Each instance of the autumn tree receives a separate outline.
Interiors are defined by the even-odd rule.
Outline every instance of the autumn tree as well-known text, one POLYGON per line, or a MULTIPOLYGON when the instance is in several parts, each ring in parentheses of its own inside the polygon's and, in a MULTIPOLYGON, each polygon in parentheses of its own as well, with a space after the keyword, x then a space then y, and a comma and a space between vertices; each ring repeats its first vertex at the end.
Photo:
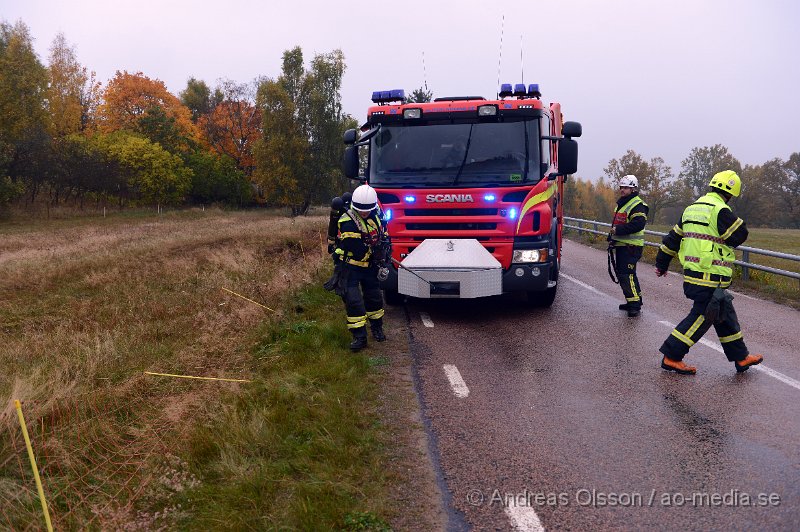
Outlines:
POLYGON ((103 102, 98 111, 100 119, 100 130, 105 133, 121 130, 139 132, 144 134, 151 130, 142 127, 142 121, 148 117, 163 115, 170 123, 172 129, 180 139, 185 139, 180 149, 189 149, 188 142, 198 139, 196 127, 192 122, 190 110, 176 97, 169 92, 162 81, 150 79, 140 72, 131 74, 126 71, 122 72, 117 71, 116 76, 109 81, 103 94, 103 102))
POLYGON ((604 170, 605 176, 613 183, 624 175, 635 175, 639 182, 641 195, 649 207, 649 221, 654 222, 663 208, 675 204, 678 199, 678 187, 673 181, 674 177, 671 169, 661 157, 655 157, 648 161, 633 150, 629 150, 619 159, 612 159, 604 170))
POLYGON ((602 179, 596 183, 578 178, 573 178, 568 181, 565 189, 564 206, 565 214, 571 217, 595 220, 609 220, 612 214, 615 197, 615 191, 614 187, 602 179))
POLYGON ((260 136, 262 119, 260 110, 255 104, 255 86, 246 84, 239 84, 226 80, 217 90, 223 95, 220 102, 216 104, 210 113, 200 116, 198 124, 202 132, 204 141, 219 155, 228 157, 233 160, 238 168, 248 176, 252 175, 255 165, 253 154, 253 146, 260 136))
POLYGON ((338 50, 327 54, 319 54, 314 57, 308 70, 304 70, 302 50, 297 47, 284 53, 282 75, 276 80, 265 80, 259 88, 258 102, 263 114, 262 137, 257 150, 258 169, 255 175, 257 181, 278 204, 290 207, 293 214, 304 214, 312 202, 327 202, 332 195, 338 194, 345 185, 340 166, 342 151, 341 139, 345 128, 352 120, 342 112, 340 89, 345 66, 342 52, 338 50))
POLYGON ((49 67, 49 85, 47 93, 48 108, 50 116, 50 132, 54 138, 63 138, 82 129, 84 112, 83 105, 85 89, 89 80, 87 69, 80 64, 77 59, 75 49, 67 43, 63 33, 59 33, 54 40, 50 48, 49 67))

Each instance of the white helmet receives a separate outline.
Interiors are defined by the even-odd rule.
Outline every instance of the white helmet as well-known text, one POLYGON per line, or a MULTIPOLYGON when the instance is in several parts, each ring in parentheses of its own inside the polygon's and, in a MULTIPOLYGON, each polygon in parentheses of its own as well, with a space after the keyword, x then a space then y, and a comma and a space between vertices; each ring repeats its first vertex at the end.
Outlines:
POLYGON ((370 212, 377 207, 377 193, 370 185, 365 184, 356 188, 352 195, 351 204, 353 209, 362 212, 370 212))
POLYGON ((626 175, 619 179, 619 187, 637 188, 639 187, 638 180, 634 175, 626 175))

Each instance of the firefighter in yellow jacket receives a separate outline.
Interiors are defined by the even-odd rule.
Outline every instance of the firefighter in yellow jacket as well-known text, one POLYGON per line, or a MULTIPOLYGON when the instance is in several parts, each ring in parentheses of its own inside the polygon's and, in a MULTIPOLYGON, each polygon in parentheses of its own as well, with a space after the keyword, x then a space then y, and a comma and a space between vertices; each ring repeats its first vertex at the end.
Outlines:
POLYGON ((644 231, 649 210, 648 206, 639 195, 639 186, 638 179, 632 175, 627 175, 619 179, 619 192, 620 196, 616 207, 609 237, 610 245, 609 252, 614 254, 615 273, 626 300, 624 304, 619 305, 619 309, 626 311, 629 317, 639 316, 642 305, 641 291, 636 271, 637 262, 642 258, 644 242, 644 231))
POLYGON ((764 357, 759 354, 749 354, 731 301, 733 297, 724 290, 731 285, 734 248, 744 243, 749 235, 744 221, 736 216, 728 205, 732 197, 739 197, 741 189, 741 178, 732 169, 714 174, 709 185, 711 190, 685 209, 680 220, 664 238, 656 259, 656 274, 660 277, 666 275, 671 259, 678 256, 684 270, 684 295, 694 303, 687 317, 678 324, 659 349, 663 356, 661 365, 663 369, 683 374, 695 374, 697 369, 684 363, 683 359, 690 349, 713 325, 727 359, 734 363, 737 372, 744 372, 751 366, 761 363, 764 357))
POLYGON ((349 208, 339 217, 337 241, 334 251, 334 259, 340 263, 345 287, 341 295, 345 305, 347 316, 347 326, 354 338, 349 347, 355 352, 367 346, 366 324, 369 323, 373 338, 380 343, 386 340, 382 325, 384 312, 382 295, 378 278, 379 262, 385 258, 378 258, 379 254, 386 251, 381 247, 389 241, 384 222, 381 218, 376 191, 368 185, 361 185, 353 192, 349 208))

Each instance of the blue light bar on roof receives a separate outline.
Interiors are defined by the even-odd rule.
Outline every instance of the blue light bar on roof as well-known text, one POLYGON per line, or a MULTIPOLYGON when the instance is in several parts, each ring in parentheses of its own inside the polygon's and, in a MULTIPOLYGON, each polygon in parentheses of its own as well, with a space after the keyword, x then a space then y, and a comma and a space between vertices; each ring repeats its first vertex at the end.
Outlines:
POLYGON ((510 96, 513 94, 512 87, 512 85, 507 83, 503 83, 505 84, 502 84, 500 89, 499 96, 502 98, 510 96))
POLYGON ((525 96, 527 92, 526 90, 526 86, 524 84, 518 83, 520 84, 515 84, 514 91, 514 96, 525 96))
POLYGON ((534 84, 530 84, 528 87, 528 96, 539 98, 541 97, 541 94, 538 83, 534 84))
POLYGON ((395 89, 388 91, 374 91, 372 94, 372 101, 377 104, 381 104, 390 102, 394 101, 398 101, 402 102, 405 98, 404 90, 400 89, 395 89))

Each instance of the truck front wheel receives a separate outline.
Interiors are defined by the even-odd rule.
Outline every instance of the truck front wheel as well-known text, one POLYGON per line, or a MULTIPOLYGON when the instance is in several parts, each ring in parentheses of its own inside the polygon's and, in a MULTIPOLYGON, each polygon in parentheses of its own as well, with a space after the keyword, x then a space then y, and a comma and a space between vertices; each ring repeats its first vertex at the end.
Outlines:
POLYGON ((551 306, 555 299, 558 285, 556 285, 543 291, 531 291, 527 292, 528 303, 532 306, 542 308, 547 308, 551 306))
POLYGON ((558 287, 557 281, 559 277, 560 261, 556 260, 553 264, 551 277, 551 281, 556 281, 555 285, 543 291, 527 291, 528 303, 532 306, 543 308, 549 308, 553 303, 555 299, 558 287))

